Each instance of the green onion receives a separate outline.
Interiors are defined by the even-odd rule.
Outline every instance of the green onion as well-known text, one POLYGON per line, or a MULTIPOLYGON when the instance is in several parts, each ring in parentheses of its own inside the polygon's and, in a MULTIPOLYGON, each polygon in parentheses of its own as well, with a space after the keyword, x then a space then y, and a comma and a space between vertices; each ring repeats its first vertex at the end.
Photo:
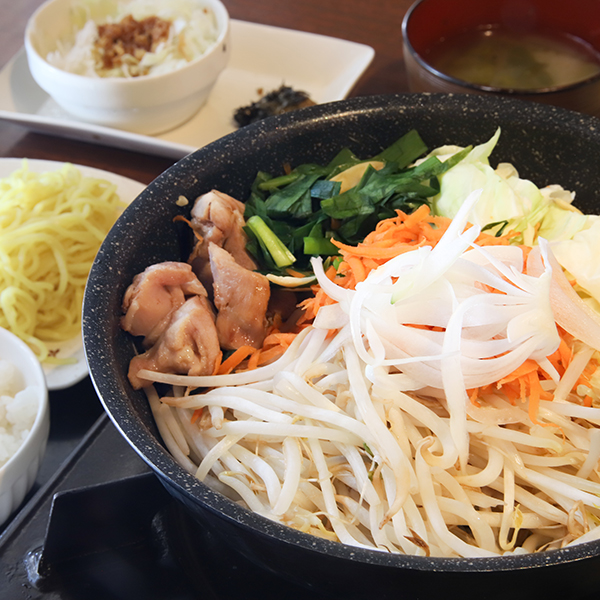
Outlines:
POLYGON ((260 216, 254 215, 248 219, 246 224, 257 237, 268 251, 276 265, 280 268, 289 266, 295 262, 295 257, 277 236, 266 224, 260 216))
POLYGON ((318 255, 327 256, 339 255, 339 249, 328 239, 323 237, 319 238, 311 237, 304 237, 304 254, 318 256, 318 255))
POLYGON ((258 184, 258 188, 263 191, 270 191, 289 184, 295 181, 300 176, 300 172, 292 172, 292 173, 270 179, 262 182, 258 184))

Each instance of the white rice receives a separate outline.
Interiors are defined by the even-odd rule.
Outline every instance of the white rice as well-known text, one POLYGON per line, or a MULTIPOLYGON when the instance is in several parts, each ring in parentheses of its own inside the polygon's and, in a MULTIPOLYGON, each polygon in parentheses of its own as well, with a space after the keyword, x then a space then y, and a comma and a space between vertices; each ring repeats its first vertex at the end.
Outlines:
POLYGON ((138 21, 151 16, 156 16, 171 22, 168 39, 157 46, 156 52, 146 52, 139 65, 148 70, 144 76, 157 75, 179 69, 202 55, 216 43, 219 33, 214 12, 200 0, 121 0, 115 3, 105 3, 113 8, 109 13, 99 9, 100 3, 89 0, 82 0, 76 4, 76 10, 73 14, 74 32, 69 38, 58 40, 56 49, 47 55, 48 62, 59 69, 88 77, 130 77, 127 64, 109 70, 103 69, 95 58, 94 44, 98 34, 98 25, 106 23, 119 23, 126 15, 131 15, 138 21))
POLYGON ((28 436, 34 423, 38 410, 38 404, 39 392, 36 386, 25 387, 22 376, 16 365, 0 358, 0 468, 16 453, 28 436))

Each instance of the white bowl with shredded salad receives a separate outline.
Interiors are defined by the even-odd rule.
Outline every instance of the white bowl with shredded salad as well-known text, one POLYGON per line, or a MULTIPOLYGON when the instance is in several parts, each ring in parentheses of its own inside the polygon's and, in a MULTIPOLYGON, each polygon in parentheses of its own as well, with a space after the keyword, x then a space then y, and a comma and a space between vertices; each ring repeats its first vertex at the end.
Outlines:
POLYGON ((49 431, 49 411, 48 394, 43 371, 40 364, 32 350, 20 339, 5 329, 0 328, 0 525, 20 506, 35 480, 46 448, 49 431))
POLYGON ((102 0, 48 0, 31 16, 25 32, 25 44, 30 70, 35 80, 62 108, 83 121, 149 135, 158 134, 177 126, 195 114, 205 102, 218 77, 227 64, 229 56, 229 15, 220 0, 121 0, 117 2, 106 2, 102 0))

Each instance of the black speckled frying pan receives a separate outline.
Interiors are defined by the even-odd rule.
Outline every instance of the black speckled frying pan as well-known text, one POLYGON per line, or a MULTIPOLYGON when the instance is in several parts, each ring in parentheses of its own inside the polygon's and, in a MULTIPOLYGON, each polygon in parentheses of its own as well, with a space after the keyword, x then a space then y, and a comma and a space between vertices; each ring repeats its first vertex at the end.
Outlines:
POLYGON ((474 560, 410 557, 352 548, 306 535, 251 513, 200 483, 178 466, 164 448, 143 394, 132 390, 126 375, 133 348, 132 339, 119 328, 121 298, 133 276, 155 261, 186 259, 189 243, 185 227, 173 222, 174 215, 187 215, 191 207, 180 208, 175 202, 181 194, 191 200, 214 187, 243 200, 258 169, 280 174, 283 163, 327 162, 345 145, 364 158, 375 154, 411 128, 416 128, 430 148, 449 143, 460 145, 477 144, 488 140, 500 125, 502 135, 491 162, 512 161, 521 176, 533 180, 539 187, 556 182, 577 193, 576 204, 587 212, 600 212, 600 120, 545 105, 480 96, 409 94, 396 96, 366 97, 313 107, 257 123, 225 137, 189 155, 158 177, 126 210, 106 238, 93 265, 85 295, 83 325, 85 349, 93 382, 108 414, 131 445, 152 468, 169 491, 184 504, 199 523, 227 546, 256 562, 310 588, 316 588, 332 598, 476 598, 481 599, 582 598, 600 592, 600 542, 540 554, 474 560))

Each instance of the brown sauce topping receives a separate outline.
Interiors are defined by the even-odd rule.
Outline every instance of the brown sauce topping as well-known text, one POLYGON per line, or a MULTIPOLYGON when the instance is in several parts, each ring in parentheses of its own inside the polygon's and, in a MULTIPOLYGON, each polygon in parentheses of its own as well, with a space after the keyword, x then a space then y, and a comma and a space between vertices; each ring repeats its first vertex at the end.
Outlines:
MULTIPOLYGON (((98 37, 95 46, 101 60, 102 67, 108 70, 122 66, 124 62, 135 65, 139 63, 146 52, 153 52, 160 43, 168 38, 170 22, 156 16, 150 16, 138 21, 131 15, 127 15, 119 23, 98 25, 98 37)), ((132 70, 131 75, 143 75, 144 73, 137 70, 132 70)))

